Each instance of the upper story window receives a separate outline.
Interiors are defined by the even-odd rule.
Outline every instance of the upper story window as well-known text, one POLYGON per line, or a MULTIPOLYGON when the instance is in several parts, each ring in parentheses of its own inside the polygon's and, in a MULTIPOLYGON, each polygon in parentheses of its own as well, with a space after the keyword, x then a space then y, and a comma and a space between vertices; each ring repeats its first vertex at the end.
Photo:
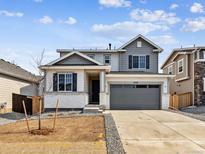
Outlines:
POLYGON ((173 74, 173 66, 171 65, 172 66, 168 66, 168 74, 173 74))
POLYGON ((88 54, 87 56, 93 59, 95 59, 95 54, 88 54))
POLYGON ((141 41, 137 41, 137 47, 142 47, 142 42, 141 41))
POLYGON ((104 57, 104 64, 110 65, 111 63, 111 55, 109 54, 105 54, 104 57))
POLYGON ((204 51, 200 51, 199 54, 199 59, 204 59, 204 51))
POLYGON ((133 56, 133 68, 137 68, 144 69, 146 68, 146 56, 133 56))
POLYGON ((128 58, 128 68, 130 69, 134 68, 141 69, 150 69, 150 55, 136 55, 132 56, 134 55, 129 55, 128 58))
POLYGON ((178 61, 178 73, 182 73, 184 68, 184 60, 182 59, 178 61))

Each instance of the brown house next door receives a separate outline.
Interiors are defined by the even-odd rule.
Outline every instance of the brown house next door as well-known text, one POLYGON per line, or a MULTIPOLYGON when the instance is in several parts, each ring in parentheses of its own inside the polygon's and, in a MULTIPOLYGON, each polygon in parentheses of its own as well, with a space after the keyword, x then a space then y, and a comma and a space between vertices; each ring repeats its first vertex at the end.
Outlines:
POLYGON ((92 104, 99 104, 99 86, 100 88, 99 84, 99 80, 92 80, 92 104))

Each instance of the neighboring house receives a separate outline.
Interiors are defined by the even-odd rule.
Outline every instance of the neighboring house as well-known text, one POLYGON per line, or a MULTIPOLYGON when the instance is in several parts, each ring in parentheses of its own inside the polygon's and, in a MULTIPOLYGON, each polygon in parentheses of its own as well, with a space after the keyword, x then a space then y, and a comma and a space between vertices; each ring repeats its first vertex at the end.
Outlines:
POLYGON ((0 59, 0 103, 2 103, 6 102, 7 104, 7 111, 11 111, 12 109, 12 93, 20 94, 30 96, 38 95, 38 87, 37 89, 39 77, 37 77, 29 72, 14 64, 12 64, 2 59, 0 59))
POLYGON ((68 49, 58 49, 57 51, 61 57, 48 64, 41 67, 45 74, 45 87, 44 98, 45 108, 55 108, 56 100, 59 99, 61 108, 83 108, 87 105, 92 104, 101 105, 108 109, 168 109, 169 103, 168 78, 172 75, 158 73, 158 56, 164 50, 143 36, 139 34, 138 36, 129 41, 117 49, 112 49, 110 43, 108 49, 92 49, 88 50, 84 49, 79 50, 75 49, 70 50, 68 49))
POLYGON ((172 74, 176 77, 172 79, 170 81, 170 93, 174 94, 175 93, 181 93, 192 92, 193 99, 193 103, 194 103, 198 105, 202 103, 205 104, 205 52, 205 47, 190 47, 188 48, 184 48, 174 49, 170 56, 168 58, 164 63, 161 68, 161 70, 162 68, 164 73, 172 74))

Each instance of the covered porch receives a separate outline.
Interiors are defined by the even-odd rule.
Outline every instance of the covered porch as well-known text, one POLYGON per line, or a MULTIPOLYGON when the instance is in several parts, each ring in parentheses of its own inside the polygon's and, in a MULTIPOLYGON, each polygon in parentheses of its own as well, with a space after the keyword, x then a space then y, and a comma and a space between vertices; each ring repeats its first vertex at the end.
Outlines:
POLYGON ((105 78, 106 70, 86 70, 85 73, 85 87, 88 94, 88 105, 102 105, 103 103, 103 99, 102 94, 106 93, 105 92, 105 86, 106 86, 105 82, 105 78))

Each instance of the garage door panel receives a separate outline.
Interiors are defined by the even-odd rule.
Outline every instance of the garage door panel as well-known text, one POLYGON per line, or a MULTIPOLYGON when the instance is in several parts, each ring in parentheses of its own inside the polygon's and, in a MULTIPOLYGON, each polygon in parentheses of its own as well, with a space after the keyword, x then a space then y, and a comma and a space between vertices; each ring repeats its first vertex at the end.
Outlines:
POLYGON ((149 85, 145 86, 148 88, 136 88, 141 86, 129 85, 111 85, 110 88, 111 89, 110 94, 110 108, 113 109, 159 109, 160 107, 160 87, 158 86, 153 87, 149 88, 149 85))

